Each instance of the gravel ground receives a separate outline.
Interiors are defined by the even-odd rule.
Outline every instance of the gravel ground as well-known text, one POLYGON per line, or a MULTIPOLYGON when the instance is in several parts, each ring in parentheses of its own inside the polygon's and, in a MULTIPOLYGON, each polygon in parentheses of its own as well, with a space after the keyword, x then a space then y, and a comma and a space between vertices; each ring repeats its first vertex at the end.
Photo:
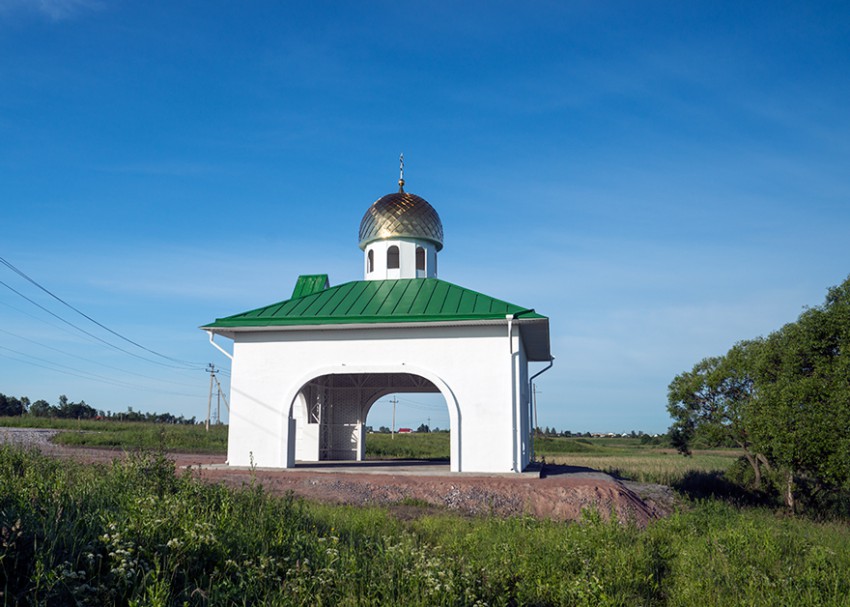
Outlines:
MULTIPOLYGON (((669 513, 674 506, 674 495, 670 487, 619 481, 603 473, 585 468, 547 465, 539 477, 526 475, 504 475, 430 474, 425 467, 421 473, 399 468, 394 472, 394 463, 385 468, 329 467, 301 467, 291 470, 250 470, 224 467, 225 456, 170 453, 178 468, 187 467, 198 477, 210 482, 220 482, 237 487, 254 482, 262 484, 267 491, 277 494, 291 492, 309 499, 329 503, 390 506, 401 516, 415 516, 419 510, 436 507, 473 515, 490 515, 507 516, 524 514, 558 520, 579 520, 586 509, 597 510, 606 520, 613 514, 621 521, 630 521, 642 526, 669 513)), ((56 430, 0 428, 0 442, 33 447, 51 456, 66 457, 85 462, 109 462, 125 455, 121 450, 72 448, 53 444, 50 440, 56 430)))
POLYGON ((55 430, 43 429, 15 428, 8 428, 2 427, 0 430, 0 443, 9 444, 26 447, 35 447, 42 451, 46 452, 56 447, 49 440, 59 432, 55 430))

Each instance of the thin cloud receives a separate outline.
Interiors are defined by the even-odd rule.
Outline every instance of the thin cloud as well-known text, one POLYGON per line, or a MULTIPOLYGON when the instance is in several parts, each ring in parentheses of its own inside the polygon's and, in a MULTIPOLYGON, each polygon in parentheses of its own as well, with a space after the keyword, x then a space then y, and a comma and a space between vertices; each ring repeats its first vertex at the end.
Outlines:
POLYGON ((135 163, 116 165, 105 165, 92 168, 105 172, 163 176, 174 176, 178 177, 189 176, 195 176, 222 172, 225 168, 198 162, 176 162, 163 162, 135 163))
POLYGON ((72 18, 82 12, 97 10, 103 8, 103 3, 97 0, 0 0, 0 14, 18 12, 35 12, 54 21, 60 21, 72 18))

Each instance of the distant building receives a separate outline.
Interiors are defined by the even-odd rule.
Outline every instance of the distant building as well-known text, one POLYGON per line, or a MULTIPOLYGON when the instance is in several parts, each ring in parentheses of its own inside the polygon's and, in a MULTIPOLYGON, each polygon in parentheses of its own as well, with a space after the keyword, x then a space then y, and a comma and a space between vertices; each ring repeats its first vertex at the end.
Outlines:
POLYGON ((548 318, 528 309, 438 279, 436 258, 443 247, 443 227, 437 212, 426 200, 404 191, 401 178, 398 191, 382 197, 368 208, 360 224, 360 247, 363 251, 364 279, 331 286, 326 275, 299 276, 290 299, 217 320, 203 327, 211 336, 220 335, 233 340, 228 461, 230 465, 290 468, 298 461, 363 460, 365 444, 364 424, 372 404, 391 393, 441 392, 448 407, 451 436, 451 471, 488 472, 520 472, 531 462, 533 417, 528 362, 551 362, 548 318))

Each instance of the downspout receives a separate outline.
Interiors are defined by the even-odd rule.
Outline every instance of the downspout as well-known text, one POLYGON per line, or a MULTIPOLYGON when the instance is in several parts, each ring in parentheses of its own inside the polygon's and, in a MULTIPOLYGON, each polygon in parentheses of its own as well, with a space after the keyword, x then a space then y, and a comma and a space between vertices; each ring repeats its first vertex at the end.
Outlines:
MULTIPOLYGON (((511 396, 516 399, 516 405, 513 411, 513 422, 514 426, 513 439, 513 472, 521 472, 519 465, 520 456, 518 452, 521 439, 521 421, 522 404, 516 393, 511 396)), ((517 382, 514 381, 515 370, 513 345, 512 338, 512 330, 513 322, 519 316, 524 314, 533 313, 535 309, 525 309, 514 313, 506 315, 508 333, 512 386, 512 391, 517 382)))
POLYGON ((512 340, 512 323, 517 317, 521 315, 530 313, 534 313, 535 309, 525 309, 518 312, 511 314, 507 314, 506 316, 508 332, 509 346, 509 350, 512 356, 513 355, 512 340))
POLYGON ((544 368, 529 378, 529 396, 530 402, 529 404, 533 406, 533 416, 529 416, 533 418, 533 426, 531 430, 531 458, 533 462, 535 458, 534 440, 537 424, 537 418, 536 399, 533 395, 533 380, 548 370, 553 366, 555 358, 550 356, 549 364, 544 368), (533 404, 531 401, 533 398, 533 404))
POLYGON ((233 356, 221 347, 216 343, 214 341, 214 335, 215 335, 214 331, 208 331, 209 335, 209 340, 211 344, 228 358, 232 361, 233 360, 233 356))

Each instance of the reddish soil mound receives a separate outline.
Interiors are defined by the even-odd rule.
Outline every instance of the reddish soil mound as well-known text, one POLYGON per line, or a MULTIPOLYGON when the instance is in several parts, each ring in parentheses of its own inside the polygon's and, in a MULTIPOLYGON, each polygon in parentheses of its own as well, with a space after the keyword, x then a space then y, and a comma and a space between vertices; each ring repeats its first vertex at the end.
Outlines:
MULTIPOLYGON (((513 479, 504 477, 408 476, 293 472, 254 472, 256 480, 272 492, 283 493, 289 491, 317 501, 353 504, 383 504, 423 502, 471 514, 517 515, 524 514, 560 520, 578 520, 584 509, 596 510, 606 519, 613 512, 619 520, 645 525, 656 516, 653 510, 634 493, 615 480, 565 474, 541 479, 513 479)), ((247 482, 250 476, 245 471, 202 470, 204 479, 235 484, 247 482)))
POLYGON ((493 514, 501 516, 526 515, 557 520, 579 520, 585 510, 598 512, 607 521, 613 514, 618 520, 644 526, 669 511, 669 506, 663 502, 645 501, 631 488, 603 473, 566 467, 548 467, 542 478, 505 475, 454 475, 402 474, 347 471, 341 472, 310 470, 256 470, 232 469, 216 466, 195 471, 202 479, 234 486, 257 482, 270 492, 277 494, 293 493, 315 501, 359 505, 394 505, 427 504, 474 515, 493 514))

